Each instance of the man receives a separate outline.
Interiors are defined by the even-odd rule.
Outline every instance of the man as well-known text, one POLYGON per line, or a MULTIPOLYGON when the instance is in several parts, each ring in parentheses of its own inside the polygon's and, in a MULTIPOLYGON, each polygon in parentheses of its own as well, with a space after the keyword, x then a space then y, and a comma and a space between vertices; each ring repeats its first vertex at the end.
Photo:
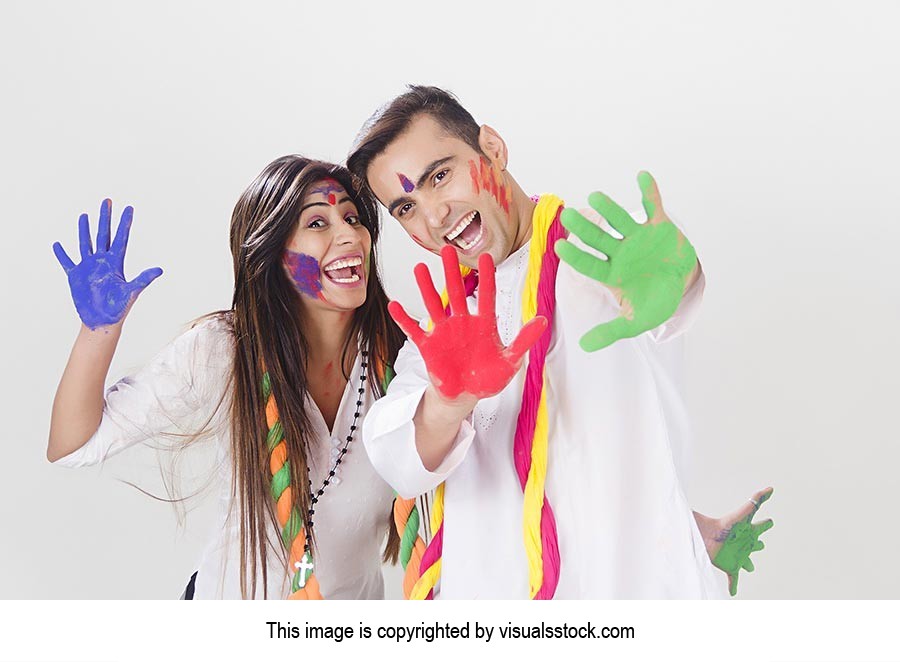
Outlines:
POLYGON ((749 520, 770 491, 755 495, 753 510, 725 520, 695 519, 681 489, 673 457, 686 432, 681 400, 657 353, 656 344, 677 337, 689 324, 701 299, 704 281, 692 246, 665 215, 655 182, 644 172, 639 178, 649 222, 640 225, 609 198, 595 193, 590 200, 622 238, 610 234, 548 195, 535 202, 507 171, 508 147, 490 126, 479 126, 452 96, 437 88, 413 87, 371 118, 347 162, 418 245, 443 256, 451 311, 448 318, 424 268, 417 267, 416 276, 435 328, 426 334, 393 302, 391 312, 410 338, 397 360, 395 380, 364 421, 364 440, 374 466, 402 496, 410 497, 438 487, 444 519, 423 561, 423 594, 433 588, 440 567, 440 596, 446 598, 700 598, 721 596, 725 584, 712 568, 705 540, 718 558, 716 545, 728 547, 728 573, 734 588, 740 566, 750 569, 749 553, 762 546, 749 520), (480 287, 471 273, 464 286, 456 273, 456 260, 479 273, 480 287), (605 257, 572 236, 566 241, 564 227, 605 257), (528 367, 519 368, 528 350, 528 367))

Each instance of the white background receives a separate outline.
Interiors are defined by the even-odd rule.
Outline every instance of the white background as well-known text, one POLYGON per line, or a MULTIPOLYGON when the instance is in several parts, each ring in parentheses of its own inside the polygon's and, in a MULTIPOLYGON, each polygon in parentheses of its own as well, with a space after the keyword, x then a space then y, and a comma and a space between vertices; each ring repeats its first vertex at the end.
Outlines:
MULTIPOLYGON (((102 198, 137 209, 125 274, 159 264, 166 274, 143 294, 130 317, 109 377, 116 379, 144 363, 196 316, 230 304, 232 280, 227 235, 231 208, 244 187, 273 157, 294 152, 340 161, 369 112, 413 81, 454 90, 476 118, 497 128, 510 147, 510 171, 529 194, 551 191, 582 207, 590 191, 602 189, 630 209, 639 208, 635 174, 644 167, 657 177, 665 200, 697 248, 709 279, 703 313, 687 340, 687 396, 695 426, 693 479, 686 487, 694 509, 719 515, 769 483, 777 489, 764 511, 776 521, 754 575, 741 576, 741 598, 900 598, 897 417, 899 300, 897 283, 900 84, 896 3, 609 3, 523 2, 506 5, 456 1, 424 3, 100 3, 5 2, 0 7, 0 182, 4 215, 2 437, 0 479, 0 598, 175 597, 180 593, 207 535, 211 503, 201 501, 180 528, 170 506, 150 499, 117 479, 134 480, 159 493, 156 453, 144 449, 113 459, 102 469, 70 471, 48 465, 44 457, 51 398, 79 325, 64 277, 49 248, 56 239, 77 253, 76 217, 87 210, 94 222, 102 198)), ((389 292, 416 310, 419 298, 408 275, 422 253, 388 218, 382 253, 389 292)))

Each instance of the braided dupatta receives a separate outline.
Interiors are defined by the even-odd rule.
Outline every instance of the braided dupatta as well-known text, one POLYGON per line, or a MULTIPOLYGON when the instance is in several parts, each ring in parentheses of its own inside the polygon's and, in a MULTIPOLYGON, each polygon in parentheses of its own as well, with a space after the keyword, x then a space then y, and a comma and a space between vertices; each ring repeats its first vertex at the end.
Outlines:
MULTIPOLYGON (((301 564, 312 561, 311 553, 306 552, 307 537, 301 514, 294 505, 290 480, 290 465, 287 459, 287 448, 268 372, 264 372, 262 388, 267 426, 267 447, 270 454, 270 469, 272 476, 271 491, 276 503, 276 516, 280 526, 282 541, 289 553, 289 567, 293 572, 289 599, 310 600, 324 600, 313 571, 301 564)), ((418 578, 419 560, 425 549, 424 543, 417 535, 419 519, 414 500, 410 502, 397 498, 394 504, 394 519, 401 536, 401 557, 404 566, 418 578), (418 552, 413 564, 407 567, 414 552, 418 552)), ((394 374, 391 366, 378 364, 375 368, 376 377, 382 382, 384 392, 394 374)), ((411 578, 409 582, 410 589, 415 580, 411 578)), ((404 590, 407 594, 405 579, 404 590)))
MULTIPOLYGON (((551 332, 543 334, 530 351, 513 450, 515 466, 524 493, 523 516, 523 534, 529 568, 529 594, 532 599, 552 599, 559 581, 560 561, 555 519, 544 490, 547 469, 548 425, 544 368, 551 338, 555 300, 555 285, 559 262, 553 248, 556 241, 566 236, 558 217, 565 203, 555 195, 540 196, 534 212, 529 261, 522 301, 522 319, 524 324, 538 314, 545 316, 550 324, 551 332)), ((442 483, 436 490, 432 515, 432 530, 437 532, 425 551, 420 566, 420 577, 410 595, 410 599, 432 599, 434 587, 439 579, 443 536, 443 507, 444 487, 442 483)), ((477 273, 461 266, 467 297, 477 288, 477 273)), ((446 306, 448 298, 445 290, 441 297, 446 306)))
POLYGON ((282 529, 281 534, 283 544, 288 551, 288 567, 292 572, 291 593, 288 599, 311 600, 319 600, 323 599, 318 582, 311 570, 300 565, 312 560, 306 551, 307 538, 302 516, 294 504, 290 479, 290 465, 287 459, 287 448, 269 375, 267 371, 263 376, 262 387, 268 431, 267 438, 267 447, 270 454, 270 469, 272 476, 271 489, 272 495, 276 502, 276 517, 282 529))

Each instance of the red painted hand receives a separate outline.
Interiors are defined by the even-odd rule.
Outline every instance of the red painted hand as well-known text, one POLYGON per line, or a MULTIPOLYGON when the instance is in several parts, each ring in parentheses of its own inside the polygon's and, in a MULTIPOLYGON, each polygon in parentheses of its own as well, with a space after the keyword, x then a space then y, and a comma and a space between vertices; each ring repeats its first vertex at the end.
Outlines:
POLYGON ((477 314, 469 315, 457 254, 453 247, 445 246, 441 253, 449 297, 450 315, 446 313, 426 265, 419 263, 414 271, 423 300, 435 326, 430 332, 423 331, 397 301, 390 301, 388 309, 393 318, 420 350, 433 384, 444 398, 455 399, 464 393, 483 398, 495 395, 505 388, 519 368, 523 356, 546 330, 547 319, 538 315, 525 325, 509 347, 504 347, 498 335, 495 308, 494 264, 491 256, 485 252, 479 258, 479 293, 477 314))

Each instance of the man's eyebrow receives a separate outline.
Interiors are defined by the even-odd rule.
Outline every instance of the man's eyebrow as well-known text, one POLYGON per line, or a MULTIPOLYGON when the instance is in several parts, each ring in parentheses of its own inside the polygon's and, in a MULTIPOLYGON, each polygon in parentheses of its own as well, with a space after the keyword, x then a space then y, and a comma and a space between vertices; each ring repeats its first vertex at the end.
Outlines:
POLYGON ((447 156, 436 160, 428 164, 423 171, 423 173, 416 182, 416 188, 421 188, 425 183, 431 173, 437 168, 452 159, 452 156, 447 156))
MULTIPOLYGON (((453 156, 446 156, 435 160, 430 163, 424 168, 422 173, 416 182, 415 187, 420 188, 424 186, 427 179, 435 169, 453 159, 453 156)), ((392 201, 388 206, 389 215, 393 215, 394 210, 399 206, 412 200, 407 196, 402 196, 392 201)))

